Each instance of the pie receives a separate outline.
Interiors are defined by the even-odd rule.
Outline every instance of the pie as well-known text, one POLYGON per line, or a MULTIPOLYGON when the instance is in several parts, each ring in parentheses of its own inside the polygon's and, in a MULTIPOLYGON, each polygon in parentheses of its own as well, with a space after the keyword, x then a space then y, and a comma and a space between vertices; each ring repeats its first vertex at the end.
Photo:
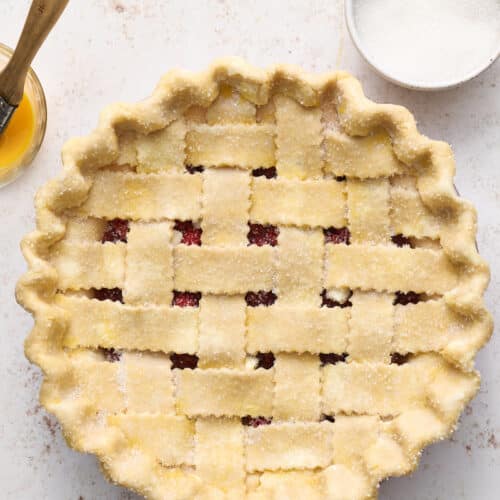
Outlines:
POLYGON ((479 376, 473 367, 474 356, 492 332, 492 321, 482 302, 490 271, 475 247, 476 219, 475 209, 457 196, 453 186, 454 162, 450 146, 419 135, 412 115, 400 106, 376 104, 365 98, 357 80, 343 72, 313 76, 282 64, 264 72, 236 59, 223 59, 199 75, 176 70, 166 74, 150 98, 135 105, 117 104, 105 109, 96 130, 87 137, 70 140, 63 149, 63 174, 43 187, 36 198, 37 228, 21 244, 30 269, 18 284, 18 301, 35 316, 35 327, 26 342, 27 357, 45 371, 40 402, 59 419, 68 443, 75 449, 97 455, 108 478, 152 499, 374 499, 380 480, 414 470, 423 447, 452 433, 461 411, 478 390, 479 376))

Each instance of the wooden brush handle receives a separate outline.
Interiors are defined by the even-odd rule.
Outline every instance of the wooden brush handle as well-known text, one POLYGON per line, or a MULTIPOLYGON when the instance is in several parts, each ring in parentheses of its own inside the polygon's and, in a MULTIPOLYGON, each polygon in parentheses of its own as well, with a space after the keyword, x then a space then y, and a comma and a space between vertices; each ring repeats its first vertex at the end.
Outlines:
POLYGON ((69 0, 33 0, 31 7, 18 43, 13 55, 4 69, 0 76, 0 95, 5 98, 10 105, 17 106, 22 98, 24 90, 24 83, 32 61, 44 41, 65 8, 69 0))

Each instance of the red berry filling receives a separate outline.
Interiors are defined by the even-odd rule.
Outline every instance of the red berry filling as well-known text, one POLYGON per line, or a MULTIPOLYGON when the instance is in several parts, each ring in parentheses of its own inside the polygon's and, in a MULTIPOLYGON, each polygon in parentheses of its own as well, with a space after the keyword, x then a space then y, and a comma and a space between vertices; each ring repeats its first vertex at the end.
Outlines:
POLYGON ((102 243, 109 242, 115 242, 119 241, 123 242, 127 242, 127 234, 129 230, 129 224, 128 220, 118 219, 119 218, 107 221, 105 229, 101 240, 102 243))
POLYGON ((201 173, 204 171, 204 167, 200 165, 196 166, 190 165, 186 165, 186 169, 190 174, 201 173))
POLYGON ((195 369, 197 366, 199 358, 195 355, 171 353, 170 358, 172 365, 172 369, 195 369))
POLYGON ((412 353, 403 354, 395 352, 391 354, 391 364, 402 365, 408 362, 410 358, 411 354, 412 353))
POLYGON ((350 230, 346 227, 338 228, 332 227, 324 229, 325 243, 341 244, 343 243, 349 245, 350 243, 350 230))
POLYGON ((323 421, 327 421, 333 423, 335 422, 335 417, 332 415, 330 415, 322 414, 320 420, 323 421))
POLYGON ((100 350, 104 356, 106 361, 111 362, 116 362, 120 361, 121 357, 121 352, 116 350, 113 348, 101 348, 100 350))
POLYGON ((256 356, 258 361, 257 368, 262 368, 267 370, 273 367, 274 366, 275 358, 274 354, 271 352, 266 353, 262 353, 258 352, 256 356))
POLYGON ((93 289, 93 294, 95 299, 102 301, 106 300, 110 300, 115 302, 119 302, 123 303, 123 299, 122 290, 119 288, 102 288, 100 289, 93 289))
POLYGON ((252 307, 256 307, 261 305, 268 306, 272 306, 278 297, 271 291, 265 291, 261 290, 257 292, 247 292, 245 296, 245 300, 248 306, 252 307))
POLYGON ((324 289, 321 294, 322 300, 321 307, 326 307, 330 308, 337 307, 343 308, 352 306, 352 304, 349 299, 352 295, 351 291, 349 295, 345 302, 341 303, 333 299, 329 298, 327 294, 327 290, 324 289))
POLYGON ((201 292, 193 292, 175 291, 174 289, 173 296, 172 305, 180 307, 199 307, 199 302, 201 298, 201 292))
POLYGON ((182 236, 181 243, 188 245, 196 245, 201 246, 201 241, 202 229, 195 227, 192 221, 183 221, 175 220, 174 230, 181 232, 182 236))
POLYGON ((393 302, 393 305, 402 305, 404 306, 410 304, 416 304, 421 301, 421 295, 417 293, 411 291, 406 293, 401 292, 397 291, 399 292, 396 292, 396 296, 393 302))
POLYGON ((241 418, 242 425, 249 426, 256 428, 262 425, 267 425, 271 424, 272 420, 272 416, 271 418, 267 418, 262 416, 254 417, 248 415, 241 418))
POLYGON ((398 246, 399 247, 408 246, 412 248, 413 247, 410 239, 401 234, 396 234, 398 235, 393 235, 391 238, 392 242, 398 246))
POLYGON ((270 167, 268 168, 260 167, 252 171, 252 175, 255 177, 259 177, 263 176, 267 178, 267 179, 276 178, 277 174, 276 167, 270 167))
POLYGON ((258 246, 269 245, 276 246, 278 241, 279 230, 276 226, 270 225, 265 225, 249 223, 249 232, 247 236, 250 245, 254 244, 258 246))
POLYGON ((334 365, 340 362, 345 362, 348 355, 348 353, 337 354, 335 353, 320 353, 319 355, 322 366, 326 365, 327 364, 332 364, 334 365))

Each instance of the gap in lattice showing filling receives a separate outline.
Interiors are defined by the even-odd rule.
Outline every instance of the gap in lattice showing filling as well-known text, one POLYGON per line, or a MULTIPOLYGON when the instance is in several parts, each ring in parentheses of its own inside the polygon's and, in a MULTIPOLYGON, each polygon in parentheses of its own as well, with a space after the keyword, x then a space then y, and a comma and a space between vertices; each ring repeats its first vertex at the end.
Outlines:
POLYGON ((401 365, 405 364, 412 358, 413 354, 411 353, 404 353, 404 354, 396 352, 392 352, 390 356, 391 356, 391 364, 401 365))
POLYGON ((201 173, 204 171, 204 167, 200 165, 186 165, 185 168, 188 173, 193 175, 197 173, 201 173))
POLYGON ((112 347, 110 348, 105 348, 99 347, 99 351, 104 357, 105 361, 113 363, 121 360, 122 352, 112 347))
POLYGON ((129 221, 122 219, 116 218, 111 220, 106 221, 106 223, 101 240, 102 243, 111 242, 111 243, 122 242, 127 243, 127 236, 130 229, 129 226, 129 221))
POLYGON ((336 422, 335 421, 335 416, 333 415, 322 414, 320 418, 320 421, 326 421, 332 423, 336 422))
POLYGON ((202 233, 202 229, 194 224, 190 219, 186 221, 176 220, 174 224, 174 231, 180 232, 180 243, 187 245, 194 245, 201 246, 202 242, 201 239, 202 233))
POLYGON ((336 307, 344 308, 348 307, 352 307, 352 303, 350 300, 353 294, 352 290, 348 290, 345 294, 342 290, 330 290, 323 289, 320 295, 322 300, 321 307, 333 308, 336 307))
POLYGON ((267 307, 273 305, 277 299, 277 295, 272 291, 259 290, 258 292, 250 291, 245 294, 245 300, 246 304, 250 307, 266 306, 267 307))
POLYGON ((338 363, 342 363, 346 362, 348 355, 349 354, 345 352, 340 354, 334 353, 321 353, 320 352, 319 357, 321 364, 321 366, 324 366, 328 364, 336 365, 338 363))
POLYGON ((260 167, 255 169, 252 171, 252 176, 257 177, 264 177, 268 179, 272 179, 277 177, 277 172, 276 167, 270 167, 266 168, 264 167, 260 167))
POLYGON ((264 352, 258 352, 256 355, 257 363, 255 368, 257 369, 262 368, 267 370, 271 369, 274 365, 275 361, 275 358, 274 353, 270 352, 262 353, 264 352))
POLYGON ((170 355, 171 367, 173 369, 193 369, 197 368, 198 363, 199 359, 197 355, 190 354, 186 353, 173 353, 170 355))
POLYGON ((201 292, 194 292, 182 291, 174 290, 173 293, 172 306, 185 307, 198 307, 202 296, 201 292))
POLYGON ((350 245, 350 230, 346 227, 337 228, 332 226, 328 228, 323 229, 324 236, 326 244, 343 244, 350 245))
POLYGON ((272 422, 272 417, 266 418, 268 417, 261 416, 253 417, 249 415, 248 415, 241 417, 241 421, 242 425, 256 428, 262 425, 270 425, 272 422))
POLYGON ((247 236, 249 245, 265 246, 264 245, 276 246, 278 243, 279 230, 277 226, 271 225, 269 224, 265 225, 248 222, 249 230, 247 236))
POLYGON ((115 287, 117 288, 105 288, 95 289, 95 288, 91 290, 93 297, 94 298, 101 301, 110 300, 110 301, 123 303, 123 296, 122 289, 115 287))
POLYGON ((413 248, 413 246, 412 242, 410 238, 405 236, 402 234, 396 234, 391 237, 392 242, 399 247, 402 247, 407 246, 411 248, 413 248))

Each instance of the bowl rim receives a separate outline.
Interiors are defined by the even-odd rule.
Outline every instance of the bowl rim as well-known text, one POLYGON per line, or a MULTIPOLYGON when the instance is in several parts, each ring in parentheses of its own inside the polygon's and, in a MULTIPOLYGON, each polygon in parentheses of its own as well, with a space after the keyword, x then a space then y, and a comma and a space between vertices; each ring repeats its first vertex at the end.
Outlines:
POLYGON ((368 64, 373 69, 387 80, 400 86, 413 90, 433 91, 451 89, 457 87, 466 82, 471 80, 480 74, 493 64, 498 58, 500 54, 500 45, 497 49, 488 59, 486 63, 471 71, 459 79, 429 83, 413 81, 407 81, 400 79, 377 66, 376 62, 368 55, 363 47, 363 44, 357 30, 356 24, 354 18, 354 3, 358 0, 344 0, 344 15, 347 28, 351 38, 357 50, 363 58, 368 64))

